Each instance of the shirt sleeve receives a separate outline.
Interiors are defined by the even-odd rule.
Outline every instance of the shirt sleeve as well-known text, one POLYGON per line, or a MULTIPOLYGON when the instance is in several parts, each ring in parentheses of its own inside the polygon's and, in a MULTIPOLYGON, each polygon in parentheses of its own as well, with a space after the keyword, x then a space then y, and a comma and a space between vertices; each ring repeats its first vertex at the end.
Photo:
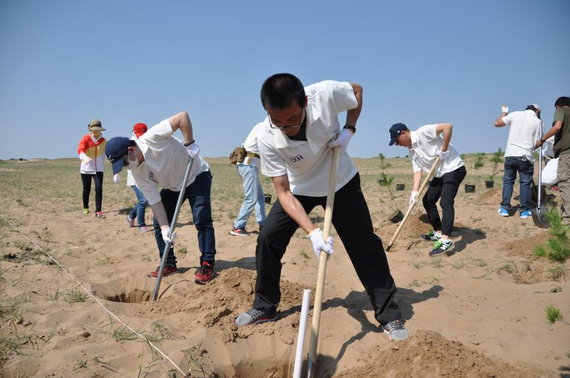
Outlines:
POLYGON ((135 173, 131 172, 133 175, 134 180, 138 188, 144 195, 150 205, 153 205, 161 201, 161 199, 157 184, 142 175, 135 173))
POLYGON ((78 151, 77 151, 80 156, 81 159, 82 152, 84 155, 87 148, 86 138, 88 135, 88 134, 82 138, 79 143, 78 147, 78 151))
POLYGON ((349 110, 354 109, 358 107, 358 102, 355 95, 354 91, 350 83, 348 82, 324 81, 326 82, 322 82, 329 87, 332 95, 332 100, 334 104, 337 114, 349 110))
POLYGON ((564 120, 564 112, 562 108, 557 108, 554 114, 553 121, 553 123, 559 121, 563 122, 564 120))
POLYGON ((502 119, 506 126, 510 126, 512 122, 513 118, 512 114, 514 113, 509 113, 508 115, 502 118, 502 119))
POLYGON ((410 152, 410 160, 412 163, 413 172, 415 173, 422 170, 421 169, 421 168, 417 163, 415 159, 415 154, 412 152, 410 152))
POLYGON ((139 138, 149 145, 153 145, 154 143, 158 143, 170 138, 173 134, 172 128, 168 120, 168 119, 162 121, 158 124, 149 129, 144 135, 139 138))
POLYGON ((244 142, 243 146, 246 150, 246 151, 254 153, 259 153, 259 150, 257 140, 257 132, 260 126, 258 123, 250 132, 244 142))
POLYGON ((431 125, 426 125, 419 128, 416 132, 418 134, 418 138, 429 141, 436 140, 438 136, 437 135, 437 126, 438 125, 435 124, 431 125))
POLYGON ((287 174, 287 171, 285 162, 277 152, 272 148, 265 144, 260 140, 258 140, 258 146, 260 151, 261 159, 261 170, 263 175, 270 177, 277 177, 282 176, 287 174))

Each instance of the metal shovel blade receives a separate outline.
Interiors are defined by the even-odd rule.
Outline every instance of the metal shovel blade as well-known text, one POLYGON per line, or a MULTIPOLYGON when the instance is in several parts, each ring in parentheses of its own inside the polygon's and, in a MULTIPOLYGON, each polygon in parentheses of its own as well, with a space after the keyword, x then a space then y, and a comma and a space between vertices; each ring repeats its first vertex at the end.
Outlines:
POLYGON ((544 212, 541 208, 537 207, 539 208, 531 209, 532 218, 535 225, 536 226, 540 228, 548 228, 550 227, 550 223, 547 218, 544 212))

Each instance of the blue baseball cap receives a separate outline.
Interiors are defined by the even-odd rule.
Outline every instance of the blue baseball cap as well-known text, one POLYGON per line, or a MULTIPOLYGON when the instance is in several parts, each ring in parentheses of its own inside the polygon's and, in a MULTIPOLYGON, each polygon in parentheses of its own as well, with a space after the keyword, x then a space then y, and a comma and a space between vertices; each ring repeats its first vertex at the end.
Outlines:
POLYGON ((389 146, 391 146, 395 144, 401 132, 409 130, 405 124, 401 123, 395 123, 397 124, 393 124, 389 131, 390 135, 390 141, 389 146))
POLYGON ((113 175, 120 173, 123 167, 123 157, 128 153, 128 148, 131 144, 131 140, 125 137, 114 137, 109 140, 106 145, 105 150, 105 154, 108 160, 112 163, 113 171, 113 175))

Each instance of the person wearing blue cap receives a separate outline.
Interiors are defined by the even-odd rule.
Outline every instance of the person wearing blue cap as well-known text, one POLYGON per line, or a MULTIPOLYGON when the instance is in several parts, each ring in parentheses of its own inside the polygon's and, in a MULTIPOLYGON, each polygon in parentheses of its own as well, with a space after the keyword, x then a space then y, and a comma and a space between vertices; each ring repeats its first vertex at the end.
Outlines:
POLYGON ((454 246, 450 238, 455 218, 454 202, 460 185, 466 174, 466 169, 464 163, 456 149, 450 143, 453 125, 448 123, 436 124, 423 126, 415 131, 410 131, 404 123, 396 123, 389 129, 390 139, 390 146, 395 144, 408 148, 413 170, 413 187, 409 203, 417 202, 417 196, 420 185, 422 170, 429 173, 438 155, 441 162, 435 172, 428 189, 422 200, 424 207, 433 230, 421 236, 425 240, 434 241, 435 245, 429 255, 434 256, 444 253, 449 255, 454 246), (441 219, 436 204, 439 199, 442 210, 441 219))
MULTIPOLYGON (((180 191, 184 191, 184 199, 189 201, 197 233, 199 248, 201 252, 200 266, 195 275, 195 282, 201 284, 209 282, 214 274, 215 254, 215 236, 211 213, 211 202, 210 198, 212 178, 209 165, 200 156, 200 149, 193 139, 193 131, 191 122, 186 112, 181 112, 163 121, 151 128, 136 141, 121 137, 112 138, 106 145, 105 153, 113 166, 113 173, 118 174, 125 166, 130 170, 138 188, 143 193, 152 209, 154 217, 153 222, 155 237, 161 259, 166 244, 175 242, 176 233, 170 235, 170 223, 173 218, 180 191), (186 188, 182 188, 184 177, 190 159, 194 159, 186 188), (173 133, 179 129, 184 137, 183 141, 173 137, 173 133), (158 189, 159 184, 163 190, 158 189)), ((164 276, 176 273, 178 269, 173 244, 167 258, 164 276)), ((158 269, 149 273, 149 277, 157 278, 158 269)))

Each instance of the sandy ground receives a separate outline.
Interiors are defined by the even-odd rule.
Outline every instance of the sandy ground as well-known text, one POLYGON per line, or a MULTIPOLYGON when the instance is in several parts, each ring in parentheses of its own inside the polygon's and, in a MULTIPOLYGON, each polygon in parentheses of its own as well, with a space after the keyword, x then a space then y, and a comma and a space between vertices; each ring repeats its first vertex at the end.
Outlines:
MULTIPOLYGON (((2 313, 0 328, 0 377, 182 377, 175 367, 103 309, 102 304, 134 330, 152 342, 182 370, 198 377, 283 377, 292 375, 303 288, 315 289, 318 263, 311 251, 310 243, 299 231, 293 239, 283 260, 282 299, 277 322, 239 328, 234 325, 235 316, 252 306, 255 277, 255 233, 248 237, 235 237, 228 234, 241 202, 239 196, 214 202, 217 252, 216 277, 209 285, 199 286, 192 280, 199 260, 196 233, 186 204, 180 217, 177 244, 180 273, 164 278, 158 302, 148 301, 155 282, 145 276, 159 264, 153 233, 140 234, 125 223, 126 203, 134 203, 134 194, 121 185, 127 200, 105 194, 104 207, 107 219, 82 214, 79 177, 75 160, 63 163, 65 171, 51 170, 49 162, 40 169, 57 180, 43 188, 29 189, 17 180, 34 162, 0 162, 0 181, 14 180, 2 202, 0 208, 2 226, 0 278, 2 313), (74 182, 65 195, 51 186, 59 180, 74 182), (43 251, 54 257, 65 270, 47 259, 43 251), (95 296, 84 295, 83 286, 95 296)), ((411 337, 403 342, 390 341, 373 318, 371 306, 338 237, 335 241, 335 253, 328 264, 321 322, 316 377, 570 377, 570 325, 564 321, 547 323, 545 308, 551 304, 570 320, 570 285, 567 280, 569 263, 559 265, 534 256, 533 247, 548 240, 547 231, 534 226, 532 219, 501 218, 496 213, 501 196, 499 179, 493 189, 486 189, 471 168, 465 182, 478 180, 476 193, 466 194, 462 188, 456 202, 455 254, 436 258, 427 257, 432 246, 418 237, 430 229, 422 208, 417 206, 387 257, 398 288, 397 300, 411 337)), ((376 231, 386 245, 398 227, 387 219, 396 207, 406 210, 411 174, 408 160, 393 158, 391 172, 407 183, 407 190, 394 193, 396 202, 390 201, 387 189, 377 186, 377 159, 357 160, 376 231)), ((213 196, 225 190, 240 193, 238 173, 222 159, 210 159, 215 185, 229 185, 213 191, 213 196), (229 184, 222 179, 225 175, 233 177, 229 184)), ((324 210, 310 214, 314 221, 322 225, 324 210)), ((550 206, 558 205, 557 193, 548 191, 550 206)), ((105 191, 114 190, 108 174, 105 180, 105 191)), ((256 231, 255 222, 250 219, 249 230, 256 231)))

